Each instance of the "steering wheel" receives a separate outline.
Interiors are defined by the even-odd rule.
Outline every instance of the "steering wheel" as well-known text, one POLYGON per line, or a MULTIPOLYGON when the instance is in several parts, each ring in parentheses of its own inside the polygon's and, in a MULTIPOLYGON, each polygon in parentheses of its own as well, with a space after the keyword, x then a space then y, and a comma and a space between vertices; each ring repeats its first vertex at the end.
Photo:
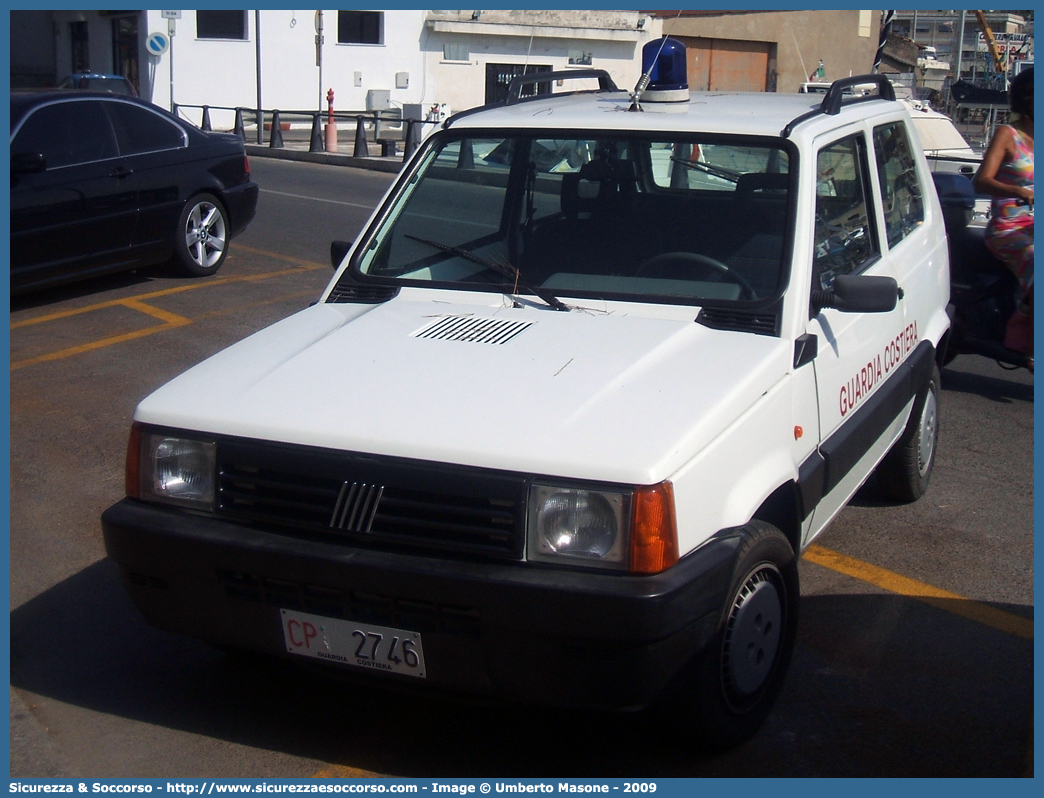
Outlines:
POLYGON ((671 279, 692 279, 693 269, 710 270, 727 281, 740 286, 742 298, 754 300, 757 296, 757 292, 745 278, 725 264, 711 257, 693 252, 675 251, 660 254, 645 261, 638 268, 636 277, 661 277, 671 279))

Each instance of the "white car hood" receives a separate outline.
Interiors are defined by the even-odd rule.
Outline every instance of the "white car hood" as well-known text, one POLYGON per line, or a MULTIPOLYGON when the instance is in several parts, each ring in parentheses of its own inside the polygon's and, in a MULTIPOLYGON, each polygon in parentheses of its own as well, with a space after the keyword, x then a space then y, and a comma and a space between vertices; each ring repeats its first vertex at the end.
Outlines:
POLYGON ((649 485, 668 477, 787 374, 791 353, 780 339, 743 332, 715 331, 695 323, 696 308, 657 316, 573 310, 567 313, 538 307, 491 306, 489 295, 450 294, 461 305, 432 300, 431 292, 405 291, 392 301, 374 306, 320 303, 256 334, 186 372, 144 400, 134 416, 141 422, 204 432, 547 475, 649 485), (443 334, 425 336, 437 324, 443 334))

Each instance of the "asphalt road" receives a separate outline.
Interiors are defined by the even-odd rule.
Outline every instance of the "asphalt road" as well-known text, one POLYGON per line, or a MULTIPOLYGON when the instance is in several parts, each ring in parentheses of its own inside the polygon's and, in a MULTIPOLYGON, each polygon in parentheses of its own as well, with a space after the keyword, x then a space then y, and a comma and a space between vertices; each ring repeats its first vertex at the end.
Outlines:
POLYGON ((11 770, 12 777, 284 777, 384 775, 404 777, 525 776, 1032 776, 1033 634, 1033 378, 976 357, 960 357, 943 372, 942 432, 933 484, 921 502, 903 507, 879 503, 871 481, 806 554, 801 566, 802 596, 798 648, 781 700, 760 735, 724 755, 695 754, 654 716, 606 716, 522 706, 463 703, 362 689, 277 661, 235 656, 148 628, 125 596, 103 547, 98 516, 123 495, 123 458, 133 408, 144 396, 190 365, 315 300, 330 276, 329 242, 355 236, 390 181, 389 174, 252 158, 262 192, 258 218, 234 246, 219 276, 205 280, 183 279, 159 268, 16 299, 11 306, 11 770))

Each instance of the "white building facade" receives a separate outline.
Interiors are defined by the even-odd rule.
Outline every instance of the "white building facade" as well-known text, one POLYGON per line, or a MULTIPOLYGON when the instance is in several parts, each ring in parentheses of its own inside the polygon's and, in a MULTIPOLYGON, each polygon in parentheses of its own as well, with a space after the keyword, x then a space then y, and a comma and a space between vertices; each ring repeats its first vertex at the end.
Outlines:
MULTIPOLYGON (((430 118, 480 105, 502 94, 512 76, 529 72, 598 68, 607 70, 620 87, 632 87, 641 73, 641 46, 660 35, 661 21, 634 11, 521 11, 329 10, 319 11, 151 10, 134 12, 68 11, 16 12, 48 16, 53 24, 54 82, 74 72, 121 73, 130 78, 144 98, 166 108, 178 107, 185 117, 200 123, 201 107, 208 106, 213 127, 231 129, 235 108, 325 113, 331 88, 335 111, 400 110, 430 118)), ((26 51, 40 52, 37 44, 26 51)))
MULTIPOLYGON (((73 72, 119 73, 129 78, 143 97, 201 124, 204 105, 214 129, 232 129, 236 109, 243 109, 248 129, 257 109, 281 112, 283 124, 306 125, 327 108, 327 94, 332 89, 334 110, 340 114, 376 111, 434 121, 453 113, 504 98, 509 80, 523 74, 602 69, 622 88, 632 89, 640 78, 643 46, 667 34, 684 42, 689 49, 689 84, 693 90, 795 91, 816 63, 825 61, 828 79, 869 72, 879 39, 879 11, 715 11, 647 12, 620 10, 314 10, 221 10, 171 11, 12 11, 12 87, 53 85, 73 72)), ((543 93, 561 89, 559 76, 526 89, 543 93)), ((352 122, 341 116, 342 128, 352 122)))

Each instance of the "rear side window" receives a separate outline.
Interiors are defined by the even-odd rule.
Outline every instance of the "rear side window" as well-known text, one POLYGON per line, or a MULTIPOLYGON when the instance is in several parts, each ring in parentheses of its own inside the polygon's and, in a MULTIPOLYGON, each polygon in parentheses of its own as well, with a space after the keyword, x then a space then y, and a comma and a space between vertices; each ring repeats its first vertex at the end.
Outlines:
POLYGON ((814 286, 825 290, 831 287, 836 276, 858 272, 880 253, 871 222, 872 216, 872 195, 867 177, 865 139, 859 134, 836 142, 822 149, 817 156, 817 174, 814 265, 819 285, 814 286))
POLYGON ((886 236, 889 247, 893 247, 924 221, 924 208, 922 187, 917 174, 916 163, 908 134, 905 125, 900 122, 896 122, 876 127, 873 135, 877 170, 881 187, 886 236))
POLYGON ((185 134, 179 127, 161 116, 146 109, 126 102, 107 102, 107 106, 119 144, 120 152, 124 156, 177 148, 185 145, 185 134))
POLYGON ((118 156, 117 144, 109 121, 100 102, 85 100, 52 104, 39 108, 26 119, 11 145, 11 153, 43 153, 48 169, 58 168, 110 159, 118 156))

